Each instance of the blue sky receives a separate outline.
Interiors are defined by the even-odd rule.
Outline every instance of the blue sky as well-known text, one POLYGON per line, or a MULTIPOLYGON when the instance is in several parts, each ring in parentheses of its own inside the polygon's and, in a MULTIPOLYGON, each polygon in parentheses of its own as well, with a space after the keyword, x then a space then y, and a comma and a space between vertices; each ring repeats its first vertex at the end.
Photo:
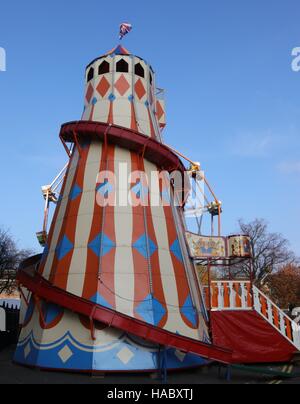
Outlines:
POLYGON ((116 45, 119 22, 129 20, 135 28, 123 43, 128 49, 151 62, 157 74, 158 85, 166 89, 167 98, 168 126, 165 132, 165 142, 181 150, 195 160, 200 161, 224 206, 224 234, 236 231, 238 217, 249 221, 259 216, 268 220, 272 231, 280 232, 289 239, 294 250, 300 255, 300 214, 299 210, 300 188, 300 73, 291 71, 292 49, 300 46, 300 4, 298 0, 214 0, 175 0, 129 1, 36 0, 2 2, 0 16, 0 46, 7 51, 7 72, 0 72, 1 195, 0 204, 0 224, 9 228, 19 241, 20 246, 40 250, 34 235, 42 226, 43 202, 40 192, 40 186, 50 181, 67 160, 58 138, 59 128, 62 123, 80 118, 83 107, 83 79, 85 66, 96 57, 116 45))

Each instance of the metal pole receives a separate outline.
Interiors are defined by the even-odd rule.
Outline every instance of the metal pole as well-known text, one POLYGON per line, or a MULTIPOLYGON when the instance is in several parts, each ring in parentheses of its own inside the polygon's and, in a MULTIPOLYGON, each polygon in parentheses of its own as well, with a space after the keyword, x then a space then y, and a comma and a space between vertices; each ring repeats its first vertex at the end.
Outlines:
POLYGON ((211 285, 211 261, 209 257, 208 262, 207 268, 208 274, 208 283, 209 299, 209 306, 208 308, 210 312, 212 308, 212 302, 211 285))

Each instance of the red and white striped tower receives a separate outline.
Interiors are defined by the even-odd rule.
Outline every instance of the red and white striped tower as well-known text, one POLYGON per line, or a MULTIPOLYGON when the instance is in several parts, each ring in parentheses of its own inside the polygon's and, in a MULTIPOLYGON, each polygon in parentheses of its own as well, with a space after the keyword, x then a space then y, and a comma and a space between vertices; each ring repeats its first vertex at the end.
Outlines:
MULTIPOLYGON (((182 208, 174 206, 174 190, 169 191, 167 177, 162 171, 172 172, 176 170, 184 174, 185 168, 177 156, 162 143, 161 132, 165 124, 165 107, 155 83, 155 73, 147 62, 120 46, 89 64, 86 71, 85 107, 81 121, 68 123, 62 126, 60 137, 65 145, 72 143, 72 151, 60 198, 54 215, 44 254, 38 268, 39 274, 53 289, 66 292, 74 298, 108 308, 142 322, 198 341, 209 342, 201 294, 193 263, 189 256, 184 235, 182 208)), ((153 370, 159 368, 159 346, 97 322, 92 324, 90 319, 62 307, 59 303, 48 303, 43 299, 31 298, 15 356, 16 362, 43 368, 90 371, 104 371, 153 370)), ((170 348, 165 351, 166 368, 175 368, 196 366, 204 362, 202 358, 170 348)))

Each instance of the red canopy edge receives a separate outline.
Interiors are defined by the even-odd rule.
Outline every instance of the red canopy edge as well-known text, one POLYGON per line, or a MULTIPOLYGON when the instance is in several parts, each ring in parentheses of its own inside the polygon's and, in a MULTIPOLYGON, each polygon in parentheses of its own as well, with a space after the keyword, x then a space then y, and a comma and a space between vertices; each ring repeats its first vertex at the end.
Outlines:
POLYGON ((96 137, 104 141, 106 136, 109 143, 112 143, 124 148, 140 153, 148 160, 158 166, 160 170, 165 170, 169 172, 177 170, 184 174, 186 170, 184 165, 180 159, 170 148, 163 144, 152 138, 130 129, 111 124, 92 121, 74 121, 62 125, 60 133, 60 138, 65 142, 69 142, 76 143, 76 138, 81 139, 91 137, 96 137))

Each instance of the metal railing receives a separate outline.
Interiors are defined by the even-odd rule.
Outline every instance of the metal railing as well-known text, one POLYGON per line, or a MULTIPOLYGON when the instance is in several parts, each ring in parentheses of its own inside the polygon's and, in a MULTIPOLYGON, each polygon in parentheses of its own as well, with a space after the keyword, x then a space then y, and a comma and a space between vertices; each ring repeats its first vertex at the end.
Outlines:
POLYGON ((257 312, 275 328, 287 339, 300 351, 300 326, 289 317, 262 292, 258 288, 253 285, 253 294, 254 308, 256 312, 257 312))

